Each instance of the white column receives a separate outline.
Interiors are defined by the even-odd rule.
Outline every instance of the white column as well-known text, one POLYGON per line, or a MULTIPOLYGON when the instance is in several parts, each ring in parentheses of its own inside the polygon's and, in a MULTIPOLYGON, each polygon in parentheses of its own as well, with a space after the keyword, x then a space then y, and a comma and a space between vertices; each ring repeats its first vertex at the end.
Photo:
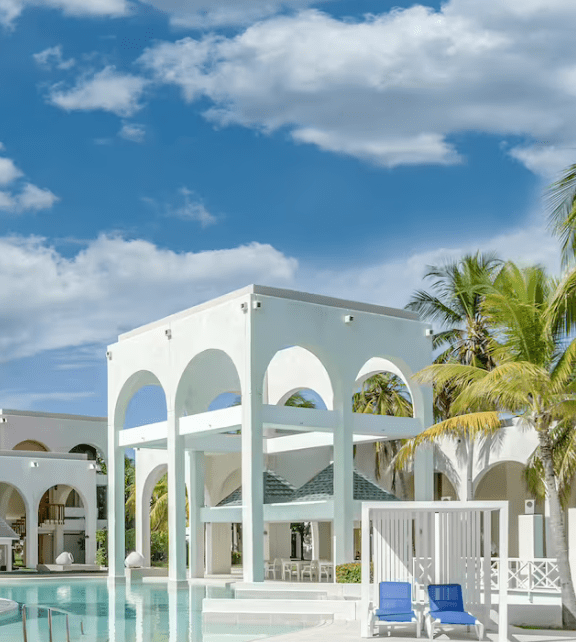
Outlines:
POLYGON ((189 577, 204 577, 204 525, 199 515, 204 503, 205 485, 205 465, 204 452, 196 451, 186 451, 186 475, 188 490, 189 518, 189 530, 190 534, 189 547, 189 577))
POLYGON ((370 561, 370 508, 366 505, 362 505, 362 516, 361 527, 362 537, 361 560, 362 575, 361 594, 361 613, 360 615, 361 637, 366 638, 371 637, 368 614, 371 608, 370 593, 370 561))
POLYGON ((92 499, 88 508, 85 508, 85 564, 94 564, 95 562, 97 546, 96 538, 97 522, 96 487, 94 485, 94 491, 92 499))
POLYGON ((312 553, 312 560, 320 560, 319 551, 319 526, 317 521, 313 521, 311 524, 312 553))
POLYGON ((242 513, 242 540, 243 546, 242 555, 244 582, 260 582, 264 580, 263 533, 264 529, 263 510, 263 471, 264 465, 262 411, 262 398, 263 378, 255 367, 255 351, 257 347, 253 338, 253 315, 259 314, 252 309, 252 297, 250 297, 246 319, 246 338, 245 342, 246 356, 246 364, 242 397, 242 433, 241 437, 242 499, 243 506, 242 513))
POLYGON ((173 409, 169 409, 167 416, 168 435, 167 440, 168 468, 168 492, 170 500, 168 510, 169 536, 169 581, 186 581, 186 553, 185 536, 186 524, 185 501, 185 463, 183 438, 179 435, 179 422, 173 409))
POLYGON ((107 508, 108 518, 107 522, 108 530, 108 561, 109 577, 124 578, 125 541, 125 511, 124 488, 124 449, 118 446, 118 433, 114 426, 114 416, 115 406, 109 398, 109 416, 111 420, 108 427, 109 461, 107 469, 108 479, 108 487, 107 508))
POLYGON ((136 463, 135 478, 136 494, 135 517, 135 542, 136 550, 144 556, 144 566, 151 566, 151 559, 150 540, 151 536, 150 527, 150 497, 146 492, 146 477, 142 472, 141 466, 139 466, 139 450, 136 448, 136 463))
POLYGON ((505 506, 500 509, 499 522, 499 601, 498 638, 500 642, 508 642, 508 531, 509 533, 508 525, 509 519, 508 502, 505 502, 505 506))
POLYGON ((38 507, 36 503, 32 501, 32 509, 27 513, 26 528, 26 567, 36 569, 38 562, 38 507))
MULTIPOLYGON (((64 525, 56 525, 54 531, 54 561, 59 554, 63 552, 64 548, 64 525)), ((86 560, 88 559, 86 554, 86 560)))
MULTIPOLYGON (((432 445, 422 445, 417 449, 414 460, 414 499, 417 501, 434 501, 434 457, 432 445)), ((423 386, 420 388, 422 395, 422 402, 423 406, 417 411, 417 416, 421 418, 423 423, 423 430, 434 424, 433 411, 433 399, 431 386, 423 386)))
POLYGON ((353 538, 353 453, 352 408, 351 401, 347 396, 344 400, 340 399, 334 409, 339 411, 340 419, 334 433, 334 446, 333 451, 334 465, 334 547, 333 552, 335 565, 354 561, 353 538))

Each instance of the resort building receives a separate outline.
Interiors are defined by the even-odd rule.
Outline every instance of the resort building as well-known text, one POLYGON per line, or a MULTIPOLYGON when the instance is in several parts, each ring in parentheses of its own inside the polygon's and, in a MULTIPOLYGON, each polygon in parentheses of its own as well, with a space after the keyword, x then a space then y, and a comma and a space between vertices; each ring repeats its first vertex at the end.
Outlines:
POLYGON ((96 529, 106 527, 106 476, 101 468, 107 457, 107 434, 105 418, 89 417, 2 409, 0 413, 0 570, 10 570, 14 561, 33 569, 42 564, 53 564, 57 556, 64 551, 71 552, 76 563, 94 564, 96 552, 96 529))

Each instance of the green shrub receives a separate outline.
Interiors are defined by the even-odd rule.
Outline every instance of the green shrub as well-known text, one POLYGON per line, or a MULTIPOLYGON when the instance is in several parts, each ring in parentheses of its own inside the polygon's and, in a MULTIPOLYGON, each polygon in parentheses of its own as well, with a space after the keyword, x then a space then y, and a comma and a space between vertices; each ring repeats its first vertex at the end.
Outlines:
MULTIPOLYGON (((342 564, 336 566, 336 579, 337 583, 361 583, 361 562, 353 562, 351 563, 342 564)), ((373 582, 373 561, 370 564, 370 581, 373 582)))
POLYGON ((240 565, 242 562, 242 556, 240 552, 234 551, 232 552, 231 561, 232 565, 240 565))
POLYGON ((151 547, 151 562, 164 562, 168 560, 168 533, 165 531, 153 531, 151 534, 151 539, 150 543, 151 547))
MULTIPOLYGON (((96 532, 97 551, 95 560, 97 565, 104 566, 108 566, 108 531, 104 529, 96 532)), ((127 529, 125 532, 125 555, 135 550, 135 529, 127 529)))

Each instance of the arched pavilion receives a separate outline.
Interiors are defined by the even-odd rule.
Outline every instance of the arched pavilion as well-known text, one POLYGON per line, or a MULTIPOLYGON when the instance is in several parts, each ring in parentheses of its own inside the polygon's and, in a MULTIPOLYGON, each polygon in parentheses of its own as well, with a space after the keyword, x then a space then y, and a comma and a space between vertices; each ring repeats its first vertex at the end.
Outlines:
MULTIPOLYGON (((188 488, 190 533, 190 577, 204 575, 204 524, 233 521, 226 508, 204 506, 205 492, 204 453, 241 453, 242 520, 244 581, 252 582, 264 580, 264 523, 278 521, 329 520, 333 522, 335 564, 354 560, 353 520, 357 509, 353 495, 353 444, 413 437, 432 423, 432 389, 417 385, 412 375, 432 362, 429 326, 411 312, 294 291, 252 285, 121 335, 108 351, 109 445, 108 488, 109 576, 124 576, 124 450, 129 447, 166 450, 169 496, 169 578, 173 581, 186 580, 186 531, 185 492, 188 488), (325 446, 333 447, 334 475, 334 497, 325 501, 293 504, 264 504, 263 477, 266 455, 325 446), (413 418, 354 414, 350 398, 366 376, 385 369, 401 377, 409 389, 414 409, 413 418), (167 421, 124 429, 126 410, 131 399, 143 386, 162 386, 167 410, 167 421), (275 405, 297 388, 315 388, 327 400, 327 409, 304 409, 275 405), (209 403, 222 393, 240 394, 241 405, 209 411, 209 403), (278 367, 284 359, 290 368, 278 367)), ((415 499, 426 500, 433 498, 433 464, 430 452, 421 448, 415 466, 415 499)))

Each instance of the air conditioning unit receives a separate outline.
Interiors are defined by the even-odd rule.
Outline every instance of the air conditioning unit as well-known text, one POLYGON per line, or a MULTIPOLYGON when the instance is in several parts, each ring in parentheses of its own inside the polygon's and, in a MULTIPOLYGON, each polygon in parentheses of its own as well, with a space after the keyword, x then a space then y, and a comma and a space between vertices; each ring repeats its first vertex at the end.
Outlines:
POLYGON ((525 514, 529 515, 533 515, 535 512, 535 500, 533 499, 529 499, 525 500, 525 514))

